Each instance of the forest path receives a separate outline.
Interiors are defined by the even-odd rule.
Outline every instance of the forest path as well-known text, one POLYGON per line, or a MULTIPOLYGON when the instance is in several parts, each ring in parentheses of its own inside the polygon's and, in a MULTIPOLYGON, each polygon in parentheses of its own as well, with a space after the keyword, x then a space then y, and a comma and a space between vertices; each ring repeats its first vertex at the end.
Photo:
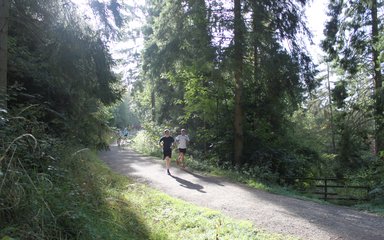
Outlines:
POLYGON ((376 215, 357 211, 350 208, 330 205, 325 205, 269 193, 251 188, 219 177, 206 176, 174 167, 174 160, 171 169, 172 177, 166 174, 164 161, 160 159, 141 155, 129 149, 111 146, 111 150, 100 153, 100 157, 115 171, 133 178, 140 182, 144 182, 153 187, 169 195, 203 207, 218 210, 227 215, 237 219, 248 220, 254 223, 256 227, 272 232, 292 235, 303 239, 314 240, 330 239, 335 240, 384 240, 384 218, 376 215))

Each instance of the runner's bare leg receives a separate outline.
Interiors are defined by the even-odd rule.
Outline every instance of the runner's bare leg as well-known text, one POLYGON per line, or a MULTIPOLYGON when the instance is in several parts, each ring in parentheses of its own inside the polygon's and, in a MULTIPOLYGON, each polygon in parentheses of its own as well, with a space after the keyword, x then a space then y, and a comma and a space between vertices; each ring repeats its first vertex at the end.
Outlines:
POLYGON ((180 165, 181 161, 181 157, 182 153, 180 151, 176 161, 177 165, 180 165))
POLYGON ((165 159, 166 163, 166 167, 168 174, 170 174, 169 171, 171 159, 167 156, 165 159))
POLYGON ((184 153, 182 152, 181 151, 179 156, 180 160, 180 165, 183 167, 181 168, 185 168, 184 159, 184 153))

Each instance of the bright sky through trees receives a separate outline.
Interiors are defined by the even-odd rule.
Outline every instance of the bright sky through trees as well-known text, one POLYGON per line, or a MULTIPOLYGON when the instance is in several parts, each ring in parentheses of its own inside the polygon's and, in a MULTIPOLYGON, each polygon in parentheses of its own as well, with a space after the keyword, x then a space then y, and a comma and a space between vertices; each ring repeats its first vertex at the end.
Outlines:
MULTIPOLYGON (((308 26, 310 30, 313 35, 313 45, 308 44, 308 49, 314 60, 317 65, 321 62, 321 57, 323 53, 320 47, 320 43, 323 38, 323 32, 326 16, 327 1, 321 0, 313 0, 307 8, 306 14, 308 22, 308 26)), ((124 48, 128 48, 137 47, 137 52, 140 52, 143 45, 142 43, 142 39, 136 39, 135 41, 121 42, 116 42, 111 45, 111 47, 113 54, 117 59, 121 59, 121 52, 124 48)), ((81 11, 83 11, 89 18, 96 20, 92 15, 91 9, 87 5, 89 0, 71 0, 75 3, 79 5, 81 11)), ((128 0, 124 0, 124 3, 131 5, 140 5, 141 1, 128 0)), ((141 24, 140 21, 132 21, 131 23, 133 28, 137 27, 141 24)))
POLYGON ((320 57, 323 53, 323 52, 319 46, 321 41, 324 37, 323 31, 325 22, 327 17, 326 12, 328 1, 320 0, 314 0, 311 4, 307 9, 306 13, 308 21, 308 26, 313 35, 314 46, 309 46, 309 50, 310 50, 315 62, 319 64, 320 58, 320 57))

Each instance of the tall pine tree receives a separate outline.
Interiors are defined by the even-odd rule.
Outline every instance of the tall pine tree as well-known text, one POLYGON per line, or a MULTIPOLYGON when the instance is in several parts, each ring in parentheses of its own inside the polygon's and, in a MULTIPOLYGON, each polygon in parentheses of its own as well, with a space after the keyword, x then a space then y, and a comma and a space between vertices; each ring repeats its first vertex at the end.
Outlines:
POLYGON ((379 44, 379 38, 383 33, 383 15, 378 14, 383 6, 383 2, 375 0, 351 1, 331 0, 328 7, 328 14, 331 19, 327 22, 325 32, 326 38, 322 43, 323 49, 328 53, 329 59, 333 60, 343 69, 349 74, 353 75, 365 73, 366 77, 371 77, 373 81, 374 96, 375 102, 373 107, 375 119, 375 132, 376 152, 384 151, 384 94, 382 82, 382 59, 379 58, 380 54, 378 46, 379 44))

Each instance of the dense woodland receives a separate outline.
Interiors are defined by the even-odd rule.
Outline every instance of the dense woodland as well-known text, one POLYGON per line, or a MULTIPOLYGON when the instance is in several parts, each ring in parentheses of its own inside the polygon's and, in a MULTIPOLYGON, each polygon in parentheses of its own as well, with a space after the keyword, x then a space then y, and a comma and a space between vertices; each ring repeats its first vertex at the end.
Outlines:
MULTIPOLYGON (((329 0, 323 40, 321 46, 324 51, 323 63, 315 65, 306 44, 312 37, 306 25, 305 6, 312 2, 305 0, 275 1, 147 0, 141 5, 119 0, 89 0, 92 16, 86 15, 71 0, 0 0, 0 223, 17 222, 24 213, 31 218, 40 214, 26 207, 36 204, 46 206, 46 201, 40 202, 33 200, 29 193, 37 187, 35 183, 56 185, 72 168, 62 164, 67 149, 107 149, 116 128, 142 128, 149 146, 156 143, 164 128, 170 128, 174 135, 182 128, 186 128, 191 138, 190 158, 218 168, 238 170, 259 180, 275 184, 287 184, 289 178, 328 177, 348 178, 351 182, 371 186, 370 198, 372 202, 382 202, 384 198, 384 99, 383 83, 384 49, 384 2, 380 0, 351 1, 329 0), (119 59, 113 59, 110 47, 117 42, 135 42, 143 39, 143 49, 128 47, 121 50, 119 59), (142 25, 131 25, 135 21, 142 21, 142 25), (124 74, 113 69, 124 69, 124 74)), ((51 208, 44 212, 50 219, 58 209, 51 208)), ((35 221, 38 230, 43 221, 35 221)), ((61 235, 56 228, 53 234, 61 235)), ((5 229, 8 234, 15 229, 5 229)))

